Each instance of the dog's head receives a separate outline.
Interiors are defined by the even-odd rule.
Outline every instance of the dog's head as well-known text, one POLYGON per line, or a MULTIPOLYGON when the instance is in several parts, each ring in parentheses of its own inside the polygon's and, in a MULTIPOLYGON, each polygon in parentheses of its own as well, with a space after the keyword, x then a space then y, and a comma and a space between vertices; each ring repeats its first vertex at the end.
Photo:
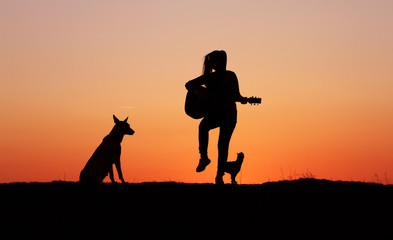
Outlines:
POLYGON ((127 123, 128 119, 128 116, 124 121, 120 121, 114 114, 113 117, 113 118, 116 125, 115 125, 121 133, 125 135, 132 135, 136 132, 132 129, 131 130, 129 123, 127 123))

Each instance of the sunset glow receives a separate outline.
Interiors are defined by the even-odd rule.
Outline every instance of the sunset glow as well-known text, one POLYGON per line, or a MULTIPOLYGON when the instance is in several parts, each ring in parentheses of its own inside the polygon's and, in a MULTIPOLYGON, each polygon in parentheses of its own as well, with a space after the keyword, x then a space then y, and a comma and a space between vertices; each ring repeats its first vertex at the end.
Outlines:
MULTIPOLYGON (((244 152, 245 157, 238 183, 249 184, 279 180, 308 172, 319 178, 338 180, 374 181, 376 176, 393 184, 393 13, 393 1, 289 1, 180 1, 0 1, 0 101, 1 105, 0 132, 0 182, 65 180, 77 182, 80 172, 96 148, 113 127, 112 113, 120 119, 129 118, 129 123, 136 133, 123 139, 121 161, 125 180, 129 182, 160 181, 201 182, 213 182, 217 167, 217 145, 218 129, 210 132, 209 155, 213 161, 203 173, 194 172, 199 160, 197 132, 199 122, 184 114, 185 82, 201 75, 204 55, 215 49, 224 50, 228 53, 228 68, 237 74, 242 95, 263 97, 262 105, 255 106, 238 104, 238 122, 230 144, 229 161, 235 161, 237 152, 244 152)), ((229 175, 223 178, 229 183, 229 175)))

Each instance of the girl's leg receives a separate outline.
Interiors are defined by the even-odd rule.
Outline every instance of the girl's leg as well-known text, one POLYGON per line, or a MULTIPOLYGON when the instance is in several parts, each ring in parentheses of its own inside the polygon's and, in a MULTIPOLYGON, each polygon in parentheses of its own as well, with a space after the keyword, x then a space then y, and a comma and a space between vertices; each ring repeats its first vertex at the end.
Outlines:
POLYGON ((219 184, 223 184, 222 176, 224 175, 224 171, 228 156, 229 146, 230 140, 237 123, 237 112, 233 112, 227 116, 220 127, 220 130, 218 144, 218 163, 217 172, 216 183, 219 184))
POLYGON ((199 135, 198 133, 199 141, 199 150, 201 158, 200 159, 198 166, 196 170, 198 172, 202 172, 206 167, 211 162, 207 155, 209 136, 209 131, 217 126, 216 122, 214 118, 205 117, 201 122, 199 126, 199 135))
POLYGON ((204 117, 199 126, 198 138, 199 142, 199 152, 202 158, 203 157, 207 157, 208 144, 209 138, 209 129, 204 117))
POLYGON ((224 175, 224 171, 225 165, 227 161, 229 148, 229 145, 231 137, 236 125, 236 121, 234 124, 226 125, 224 125, 220 127, 220 131, 218 145, 218 164, 217 175, 224 175))

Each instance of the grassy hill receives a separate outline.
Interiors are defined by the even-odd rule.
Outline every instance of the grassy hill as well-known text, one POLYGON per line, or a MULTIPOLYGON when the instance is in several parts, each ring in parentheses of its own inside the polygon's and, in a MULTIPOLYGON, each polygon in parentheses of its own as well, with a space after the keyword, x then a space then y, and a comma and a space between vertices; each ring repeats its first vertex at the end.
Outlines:
POLYGON ((312 179, 300 179, 292 181, 271 182, 258 185, 218 186, 211 184, 189 184, 168 182, 158 183, 123 184, 104 184, 89 186, 71 182, 33 183, 20 183, 0 184, 1 208, 1 220, 0 229, 3 234, 11 234, 15 237, 38 237, 55 239, 120 237, 130 239, 166 237, 187 239, 220 237, 243 238, 253 237, 268 238, 298 237, 307 239, 360 237, 367 239, 393 238, 393 186, 369 183, 333 181, 312 179))

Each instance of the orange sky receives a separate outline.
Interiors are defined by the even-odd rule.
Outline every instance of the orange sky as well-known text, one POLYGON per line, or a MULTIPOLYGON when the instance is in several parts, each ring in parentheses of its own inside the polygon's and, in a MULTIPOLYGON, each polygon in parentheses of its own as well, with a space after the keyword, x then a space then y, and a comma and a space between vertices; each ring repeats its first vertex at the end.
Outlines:
POLYGON ((125 179, 130 182, 155 181, 213 182, 216 168, 218 130, 212 131, 209 152, 213 163, 202 173, 196 174, 195 169, 199 158, 197 144, 198 121, 187 117, 184 112, 185 82, 201 74, 204 55, 215 49, 226 50, 228 54, 228 68, 236 73, 243 96, 259 96, 264 99, 261 106, 239 105, 238 123, 230 145, 229 160, 235 160, 237 152, 245 152, 245 159, 242 171, 238 176, 239 183, 262 183, 310 172, 320 179, 374 181, 376 173, 382 180, 387 176, 393 184, 393 27, 392 1, 202 1, 16 1, 0 1, 0 100, 1 108, 0 129, 0 182, 65 180, 77 181, 81 170, 95 149, 113 126, 112 113, 123 119, 128 116, 136 135, 126 136, 122 144, 122 166, 125 179))

